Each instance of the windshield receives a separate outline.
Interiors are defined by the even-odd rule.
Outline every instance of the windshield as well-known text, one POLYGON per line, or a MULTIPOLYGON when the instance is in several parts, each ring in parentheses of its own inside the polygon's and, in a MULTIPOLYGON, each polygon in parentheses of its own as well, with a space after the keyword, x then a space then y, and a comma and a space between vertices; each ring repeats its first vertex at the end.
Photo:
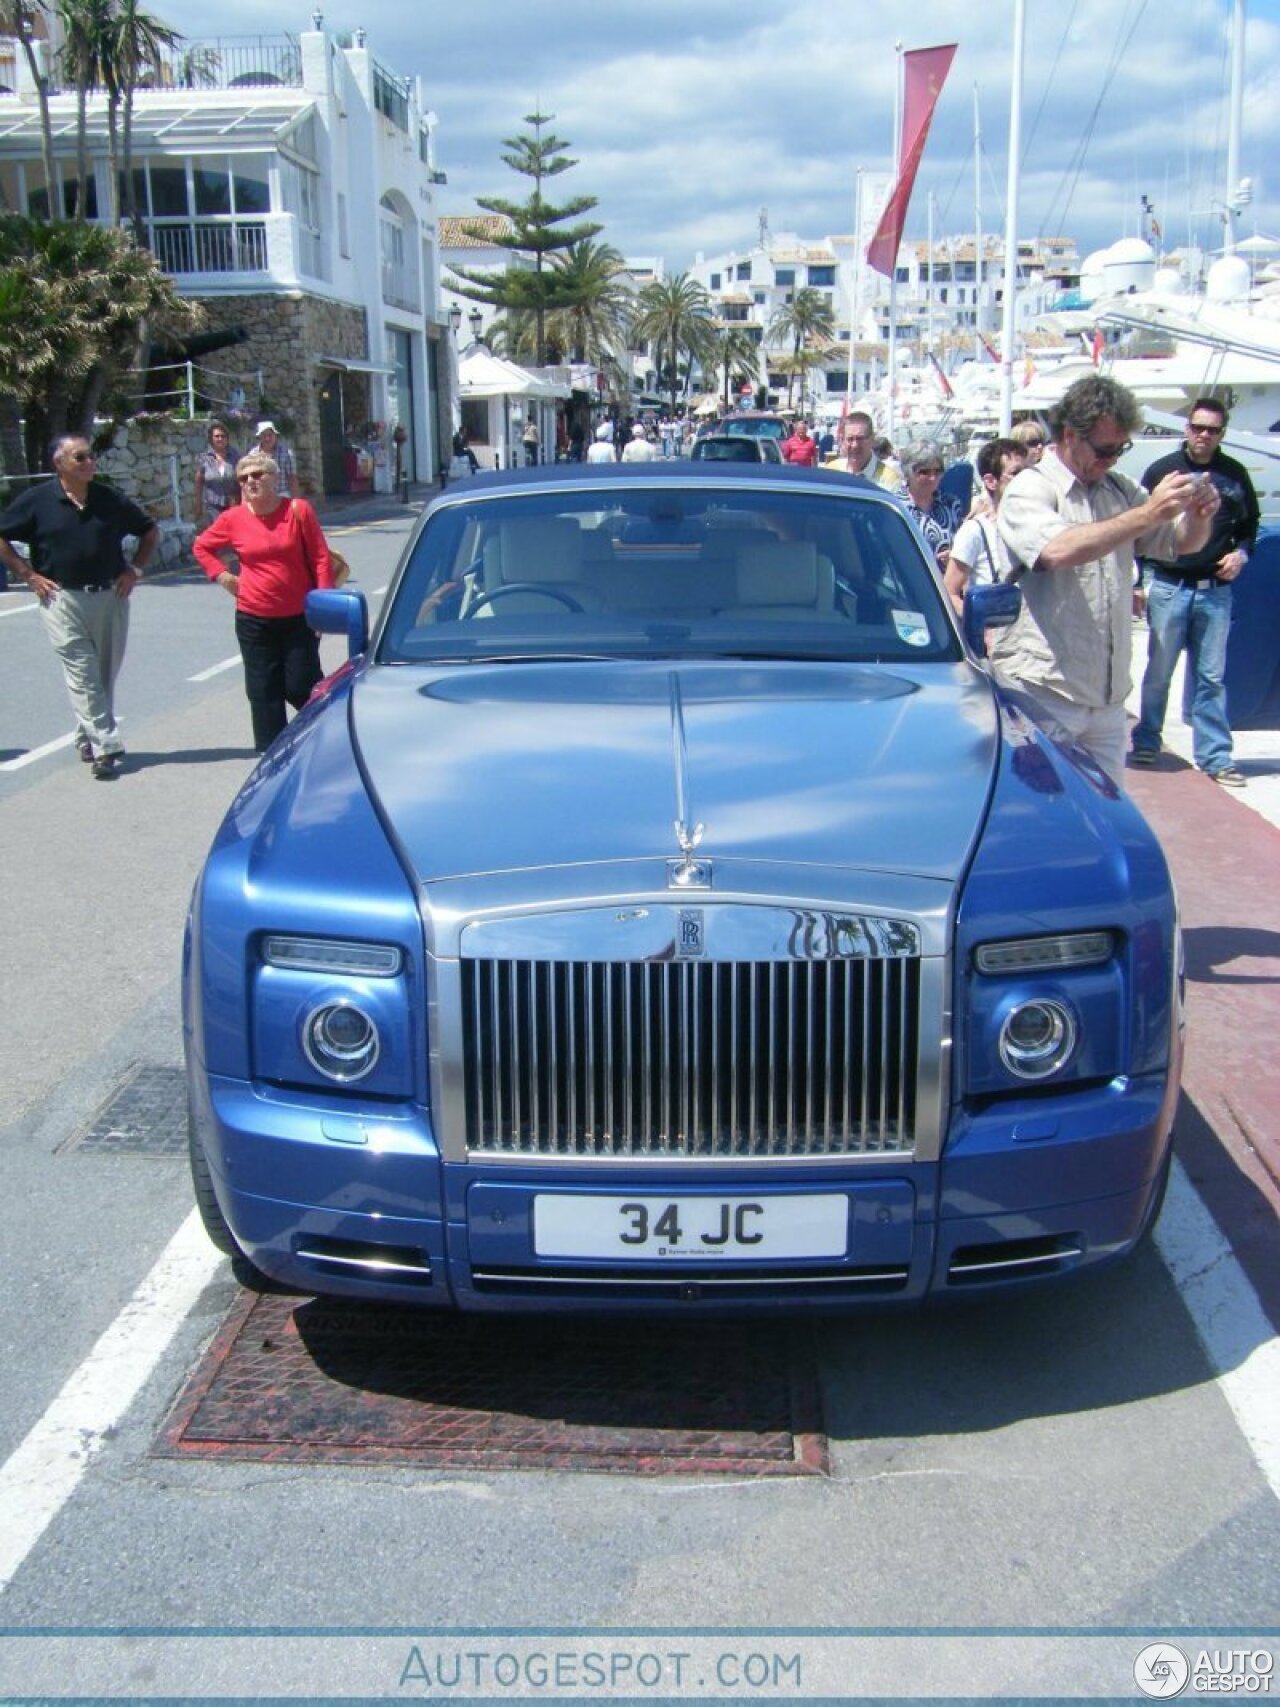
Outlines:
POLYGON ((620 482, 567 491, 512 491, 442 506, 428 518, 397 585, 376 653, 382 664, 557 657, 782 657, 870 661, 955 660, 962 654, 935 572, 898 507, 855 495, 674 481, 670 486, 620 482))

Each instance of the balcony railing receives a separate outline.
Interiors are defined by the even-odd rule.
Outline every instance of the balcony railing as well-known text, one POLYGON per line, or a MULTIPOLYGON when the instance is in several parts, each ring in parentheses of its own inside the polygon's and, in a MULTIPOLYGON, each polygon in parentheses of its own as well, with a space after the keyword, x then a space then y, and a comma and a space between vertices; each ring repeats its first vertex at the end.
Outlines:
POLYGON ((147 233, 149 246, 163 270, 173 275, 220 273, 248 273, 265 274, 268 270, 267 238, 265 222, 228 219, 162 223, 149 222, 147 233))
MULTIPOLYGON (((246 36, 192 42, 161 52, 139 77, 139 89, 222 89, 268 87, 302 87, 301 49, 296 37, 246 36)), ((63 87, 50 83, 50 93, 73 93, 74 85, 63 87)))

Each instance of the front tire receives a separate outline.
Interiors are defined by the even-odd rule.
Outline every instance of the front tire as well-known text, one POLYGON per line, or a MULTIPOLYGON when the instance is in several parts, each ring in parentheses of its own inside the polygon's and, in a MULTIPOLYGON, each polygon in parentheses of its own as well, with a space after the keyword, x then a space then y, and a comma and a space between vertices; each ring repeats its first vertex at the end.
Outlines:
POLYGON ((215 1248, 230 1258, 232 1272, 237 1282, 246 1290, 263 1293, 287 1291, 257 1267, 239 1246, 219 1206, 213 1184, 211 1171, 195 1128, 194 1120, 189 1113, 189 1159, 196 1205, 207 1235, 215 1248))

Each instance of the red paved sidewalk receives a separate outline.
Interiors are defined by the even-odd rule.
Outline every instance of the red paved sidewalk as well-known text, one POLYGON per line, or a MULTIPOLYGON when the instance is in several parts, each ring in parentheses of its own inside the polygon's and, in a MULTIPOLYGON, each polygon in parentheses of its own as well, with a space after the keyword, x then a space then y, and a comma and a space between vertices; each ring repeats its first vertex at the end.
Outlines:
POLYGON ((1178 1155, 1245 1269, 1274 1321, 1280 1329, 1280 950, 1280 831, 1210 779, 1166 755, 1156 772, 1129 771, 1130 793, 1160 838, 1173 872, 1181 905, 1187 968, 1187 1047, 1176 1139, 1178 1155))

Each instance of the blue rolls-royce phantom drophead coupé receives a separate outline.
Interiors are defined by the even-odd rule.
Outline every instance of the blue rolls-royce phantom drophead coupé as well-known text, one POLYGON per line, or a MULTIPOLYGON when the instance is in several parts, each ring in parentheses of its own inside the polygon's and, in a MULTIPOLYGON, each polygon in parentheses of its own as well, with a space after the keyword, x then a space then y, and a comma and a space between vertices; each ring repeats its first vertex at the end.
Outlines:
POLYGON ((231 806, 194 891, 184 965, 194 1189, 211 1235, 246 1276, 317 1292, 472 1310, 787 1308, 897 1301, 1044 1281, 1125 1256, 1152 1225, 1168 1170, 1181 1038, 1177 914, 1166 862, 1141 816, 1082 753, 1056 747, 983 662, 983 631, 1016 615, 1016 587, 977 588, 958 623, 921 539, 896 501, 853 477, 784 467, 685 462, 489 474, 448 487, 414 530, 373 631, 358 591, 312 593, 312 625, 347 636, 351 656, 265 757, 231 806))

